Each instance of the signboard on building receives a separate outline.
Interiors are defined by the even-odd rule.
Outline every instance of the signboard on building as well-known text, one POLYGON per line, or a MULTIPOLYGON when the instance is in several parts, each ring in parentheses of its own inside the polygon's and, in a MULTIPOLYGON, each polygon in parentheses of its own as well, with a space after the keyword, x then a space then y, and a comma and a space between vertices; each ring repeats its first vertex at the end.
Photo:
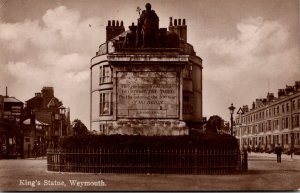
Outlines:
POLYGON ((15 121, 19 122, 21 114, 22 108, 21 106, 12 106, 6 105, 6 111, 3 112, 3 119, 11 121, 17 120, 15 121))
POLYGON ((179 114, 179 98, 178 94, 179 84, 179 80, 176 72, 117 72, 117 116, 125 118, 178 118, 179 114))

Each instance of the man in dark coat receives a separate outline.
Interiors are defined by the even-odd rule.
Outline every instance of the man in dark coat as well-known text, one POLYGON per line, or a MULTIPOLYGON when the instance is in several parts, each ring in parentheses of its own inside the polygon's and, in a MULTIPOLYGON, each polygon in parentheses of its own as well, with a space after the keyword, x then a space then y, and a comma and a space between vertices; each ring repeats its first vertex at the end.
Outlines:
POLYGON ((278 143, 276 147, 275 148, 275 152, 277 155, 277 162, 280 163, 281 163, 281 155, 283 150, 279 143, 278 143))

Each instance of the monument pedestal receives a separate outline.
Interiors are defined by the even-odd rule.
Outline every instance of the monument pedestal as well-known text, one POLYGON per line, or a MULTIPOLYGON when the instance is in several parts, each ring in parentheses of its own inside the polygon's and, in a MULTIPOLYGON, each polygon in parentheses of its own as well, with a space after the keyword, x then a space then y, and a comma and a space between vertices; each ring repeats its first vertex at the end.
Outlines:
POLYGON ((181 121, 181 108, 182 79, 181 72, 183 67, 187 61, 187 56, 180 55, 176 52, 171 55, 169 54, 164 55, 161 53, 157 54, 152 49, 152 54, 140 52, 140 54, 135 53, 134 55, 121 53, 108 55, 109 62, 113 70, 113 98, 115 98, 114 108, 116 113, 115 116, 116 121, 108 126, 108 134, 147 135, 187 135, 188 131, 185 122, 181 121))

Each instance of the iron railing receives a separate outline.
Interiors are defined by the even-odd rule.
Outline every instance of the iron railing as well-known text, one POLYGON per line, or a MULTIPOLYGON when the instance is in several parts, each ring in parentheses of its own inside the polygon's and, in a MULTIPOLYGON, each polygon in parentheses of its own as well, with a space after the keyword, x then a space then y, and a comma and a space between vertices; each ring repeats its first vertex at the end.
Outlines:
POLYGON ((67 172, 98 173, 134 173, 157 174, 222 174, 235 173, 243 171, 247 171, 247 152, 240 152, 237 148, 236 150, 196 149, 138 149, 124 150, 102 148, 84 149, 75 149, 48 149, 47 154, 47 167, 48 171, 67 172))

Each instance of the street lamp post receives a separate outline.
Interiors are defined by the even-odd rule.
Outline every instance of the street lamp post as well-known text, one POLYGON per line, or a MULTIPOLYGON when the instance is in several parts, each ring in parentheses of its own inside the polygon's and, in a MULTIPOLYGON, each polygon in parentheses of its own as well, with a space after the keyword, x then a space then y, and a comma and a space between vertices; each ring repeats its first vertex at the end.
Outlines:
POLYGON ((64 121, 65 117, 66 109, 64 106, 60 106, 59 108, 60 120, 59 135, 59 137, 62 137, 64 134, 63 130, 64 128, 64 121))
POLYGON ((235 108, 232 103, 231 105, 228 109, 230 110, 231 119, 230 117, 231 122, 231 126, 230 131, 231 135, 233 135, 233 116, 235 108))
POLYGON ((31 112, 30 118, 30 122, 31 126, 34 131, 34 142, 35 144, 36 136, 36 124, 35 123, 36 119, 35 110, 33 109, 31 109, 30 114, 31 112))

